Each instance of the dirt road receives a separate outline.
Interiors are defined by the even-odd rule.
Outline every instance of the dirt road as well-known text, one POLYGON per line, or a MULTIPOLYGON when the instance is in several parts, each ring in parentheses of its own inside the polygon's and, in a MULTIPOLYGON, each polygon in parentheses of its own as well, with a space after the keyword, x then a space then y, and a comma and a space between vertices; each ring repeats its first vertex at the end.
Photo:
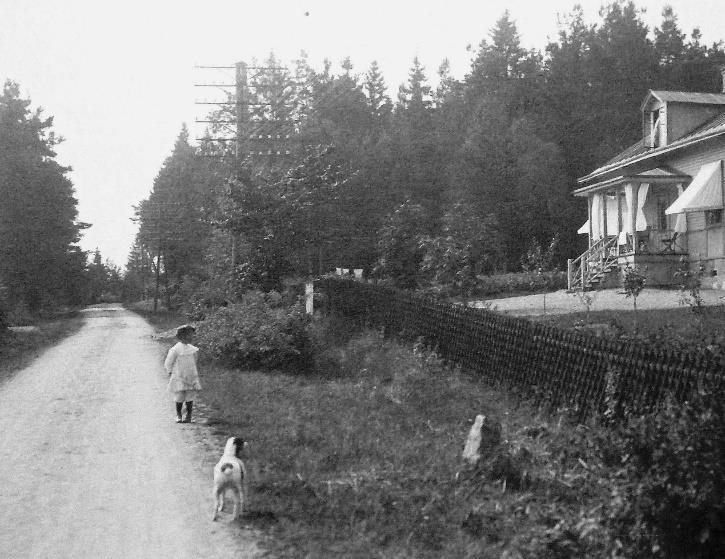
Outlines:
POLYGON ((151 339, 152 330, 139 316, 117 307, 87 308, 85 325, 79 332, 44 353, 35 362, 0 387, 0 558, 101 558, 208 559, 257 556, 253 535, 225 515, 216 523, 211 523, 211 470, 221 453, 218 441, 207 439, 208 429, 198 424, 175 424, 173 406, 165 390, 167 379, 161 365, 164 349, 151 339))

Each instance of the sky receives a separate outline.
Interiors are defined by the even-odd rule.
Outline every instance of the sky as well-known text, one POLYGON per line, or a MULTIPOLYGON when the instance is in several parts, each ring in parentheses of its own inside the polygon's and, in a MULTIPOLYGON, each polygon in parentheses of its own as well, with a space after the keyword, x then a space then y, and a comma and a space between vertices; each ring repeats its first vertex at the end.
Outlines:
MULTIPOLYGON (((80 220, 91 223, 80 244, 86 250, 100 249, 102 256, 123 267, 134 239, 133 206, 148 196, 156 176, 185 122, 190 128, 192 140, 203 130, 194 120, 202 120, 209 108, 194 101, 214 94, 193 85, 225 76, 196 66, 233 66, 236 61, 264 60, 272 51, 284 63, 289 63, 305 50, 310 64, 317 69, 327 57, 336 71, 342 58, 351 57, 354 73, 364 74, 373 60, 377 61, 393 98, 417 55, 432 79, 443 59, 449 60, 454 78, 464 78, 477 47, 507 8, 516 23, 523 47, 541 49, 557 36, 557 14, 569 13, 577 0, 367 0, 363 2, 346 0, 217 0, 211 3, 183 0, 0 0, 0 79, 18 82, 23 96, 54 119, 53 130, 66 139, 57 147, 58 161, 73 168, 68 175, 75 187, 80 220)), ((698 26, 707 45, 724 37, 725 0, 640 0, 635 3, 647 10, 644 19, 652 29, 662 21, 660 15, 664 5, 671 4, 685 33, 698 26)), ((579 0, 587 20, 595 21, 602 0, 579 0)))

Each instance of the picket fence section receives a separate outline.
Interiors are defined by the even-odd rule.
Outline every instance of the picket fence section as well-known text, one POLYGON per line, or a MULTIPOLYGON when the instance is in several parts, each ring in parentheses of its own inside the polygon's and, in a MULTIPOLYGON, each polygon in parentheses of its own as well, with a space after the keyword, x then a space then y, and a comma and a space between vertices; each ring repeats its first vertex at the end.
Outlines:
POLYGON ((324 313, 335 313, 370 327, 382 329, 386 336, 407 340, 420 340, 443 358, 480 374, 488 380, 516 387, 530 395, 577 411, 580 418, 603 409, 606 394, 633 412, 644 412, 662 401, 668 393, 683 400, 704 381, 720 380, 723 367, 721 359, 706 354, 669 351, 630 341, 616 341, 599 338, 489 311, 445 303, 392 288, 350 280, 324 278, 314 283, 324 313))

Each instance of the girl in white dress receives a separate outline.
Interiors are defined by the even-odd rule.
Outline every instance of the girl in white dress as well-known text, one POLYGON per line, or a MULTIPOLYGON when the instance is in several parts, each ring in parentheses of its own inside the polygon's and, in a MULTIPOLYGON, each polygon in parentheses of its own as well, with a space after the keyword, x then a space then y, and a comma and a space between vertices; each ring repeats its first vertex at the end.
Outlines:
POLYGON ((165 360, 164 366, 170 377, 168 386, 168 390, 173 393, 176 407, 177 423, 187 423, 191 422, 195 394, 201 389, 197 367, 199 349, 192 344, 195 328, 190 325, 182 325, 177 330, 176 337, 178 341, 169 351, 165 360), (185 403, 186 413, 182 420, 182 407, 185 403))

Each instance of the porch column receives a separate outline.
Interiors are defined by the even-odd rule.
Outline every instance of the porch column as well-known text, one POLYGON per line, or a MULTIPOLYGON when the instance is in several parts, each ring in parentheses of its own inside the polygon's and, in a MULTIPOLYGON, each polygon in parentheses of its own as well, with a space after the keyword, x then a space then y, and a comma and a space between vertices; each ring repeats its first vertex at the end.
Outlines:
POLYGON ((607 199, 607 195, 606 191, 601 193, 602 202, 603 222, 602 235, 605 240, 608 234, 607 228, 608 230, 608 213, 607 208, 608 204, 607 199))
POLYGON ((593 199, 592 195, 587 197, 588 213, 588 221, 589 225, 588 240, 588 245, 590 249, 593 242, 593 222, 592 209, 593 199))
MULTIPOLYGON (((674 227, 674 231, 679 234, 680 233, 687 233, 687 221, 685 212, 681 212, 676 214, 675 222, 674 227)), ((684 189, 682 183, 676 185, 677 189, 677 196, 678 198, 683 195, 684 189)))
POLYGON ((623 228, 622 211, 622 205, 621 200, 622 196, 621 196, 623 189, 619 188, 616 190, 617 200, 617 225, 618 229, 617 234, 621 233, 623 228))
POLYGON ((636 225, 638 209, 638 198, 640 183, 638 182, 631 183, 632 193, 632 201, 630 209, 629 207, 630 230, 632 234, 632 252, 637 253, 637 229, 636 225))
POLYGON ((621 233, 623 229, 622 209, 622 205, 621 201, 623 189, 618 187, 615 192, 617 197, 617 237, 618 239, 616 245, 617 255, 621 254, 620 253, 620 241, 621 233))

